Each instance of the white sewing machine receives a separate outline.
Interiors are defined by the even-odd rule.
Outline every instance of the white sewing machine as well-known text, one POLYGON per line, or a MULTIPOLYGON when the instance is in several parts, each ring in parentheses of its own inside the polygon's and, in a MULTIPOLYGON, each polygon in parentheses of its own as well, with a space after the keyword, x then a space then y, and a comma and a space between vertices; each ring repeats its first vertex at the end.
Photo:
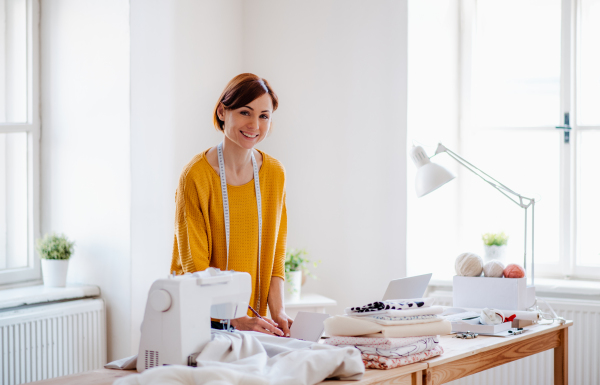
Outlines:
POLYGON ((170 276, 166 279, 160 279, 154 282, 150 289, 141 330, 141 337, 136 369, 140 372, 153 367, 167 365, 193 365, 191 354, 200 352, 211 339, 210 318, 225 319, 233 319, 246 316, 251 293, 251 278, 248 273, 225 271, 213 268, 209 268, 204 271, 180 276, 170 276))

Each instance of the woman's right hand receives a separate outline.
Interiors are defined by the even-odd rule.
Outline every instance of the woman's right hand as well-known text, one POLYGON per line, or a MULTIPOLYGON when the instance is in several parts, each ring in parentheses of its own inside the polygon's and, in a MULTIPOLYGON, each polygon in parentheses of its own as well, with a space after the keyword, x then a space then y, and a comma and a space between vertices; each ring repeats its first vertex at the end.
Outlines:
POLYGON ((252 317, 247 316, 239 318, 230 320, 230 324, 239 330, 248 331, 255 331, 264 333, 272 335, 283 336, 283 332, 276 327, 279 325, 272 320, 267 318, 261 319, 257 317, 252 317))

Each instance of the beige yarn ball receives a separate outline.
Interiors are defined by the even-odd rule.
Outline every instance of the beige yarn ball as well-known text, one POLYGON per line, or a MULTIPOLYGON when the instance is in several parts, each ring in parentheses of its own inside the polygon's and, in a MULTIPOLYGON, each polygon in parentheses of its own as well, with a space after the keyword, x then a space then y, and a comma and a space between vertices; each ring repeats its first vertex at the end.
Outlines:
POLYGON ((456 274, 460 276, 477 277, 481 275, 483 268, 483 262, 482 258, 475 254, 471 253, 463 253, 456 258, 455 265, 456 274))
POLYGON ((500 278, 503 276, 503 272, 505 267, 502 262, 501 262, 497 260, 492 260, 488 262, 483 266, 483 272, 485 277, 493 277, 500 278))

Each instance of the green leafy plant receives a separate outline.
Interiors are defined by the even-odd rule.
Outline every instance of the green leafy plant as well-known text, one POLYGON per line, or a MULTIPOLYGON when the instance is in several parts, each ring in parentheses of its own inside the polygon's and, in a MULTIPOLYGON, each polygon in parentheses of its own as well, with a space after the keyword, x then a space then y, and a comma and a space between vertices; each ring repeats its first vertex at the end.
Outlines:
POLYGON ((36 243, 36 249, 42 259, 55 260, 68 260, 73 252, 74 246, 74 242, 69 241, 67 237, 64 234, 60 235, 53 234, 47 234, 42 238, 38 239, 36 243))
POLYGON ((503 232, 499 232, 501 233, 487 233, 482 235, 482 239, 484 243, 484 245, 491 246, 502 246, 507 244, 509 237, 503 232))
POLYGON ((321 261, 315 262, 311 262, 311 260, 307 258, 308 254, 306 250, 302 249, 291 249, 286 252, 285 266, 286 280, 288 280, 287 273, 297 271, 302 271, 304 275, 308 276, 312 278, 317 278, 308 271, 308 265, 311 264, 316 268, 321 261))

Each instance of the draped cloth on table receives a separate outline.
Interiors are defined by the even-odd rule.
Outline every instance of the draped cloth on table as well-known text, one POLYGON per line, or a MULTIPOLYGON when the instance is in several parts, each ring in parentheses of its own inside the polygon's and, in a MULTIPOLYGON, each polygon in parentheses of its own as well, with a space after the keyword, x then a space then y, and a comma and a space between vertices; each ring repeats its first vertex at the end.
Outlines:
POLYGON ((212 339, 196 357, 197 368, 182 366, 166 366, 149 369, 140 374, 121 378, 113 384, 118 385, 156 385, 160 384, 191 385, 243 384, 248 385, 306 385, 318 383, 328 378, 350 379, 355 380, 361 379, 365 369, 360 352, 353 348, 342 348, 287 338, 276 337, 256 332, 237 332, 212 331, 212 339))

